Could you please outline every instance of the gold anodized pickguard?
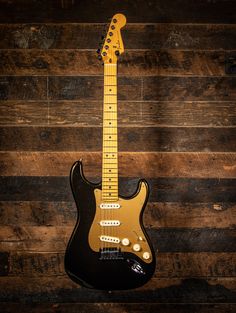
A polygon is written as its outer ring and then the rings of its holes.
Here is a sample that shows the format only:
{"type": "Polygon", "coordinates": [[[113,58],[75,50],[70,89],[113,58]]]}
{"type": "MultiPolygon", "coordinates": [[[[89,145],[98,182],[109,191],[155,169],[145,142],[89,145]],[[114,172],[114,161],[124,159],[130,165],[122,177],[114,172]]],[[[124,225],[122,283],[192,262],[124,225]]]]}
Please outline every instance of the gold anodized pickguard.
{"type": "Polygon", "coordinates": [[[132,199],[124,199],[119,197],[118,201],[114,202],[120,204],[120,209],[101,209],[99,204],[103,203],[102,198],[102,190],[98,189],[94,190],[96,201],[96,212],[89,234],[89,244],[92,250],[98,252],[100,248],[120,248],[122,252],[132,252],[148,264],[152,261],[152,254],[149,245],[140,225],[140,214],[146,198],[147,192],[147,187],[145,183],[141,181],[139,191],[132,199]],[[114,243],[102,242],[99,237],[103,235],[119,238],[121,243],[114,243]],[[120,226],[100,226],[100,220],[113,220],[120,221],[120,226]],[[131,243],[127,246],[123,246],[122,241],[126,237],[131,243]],[[133,246],[138,243],[141,247],[140,251],[134,251],[133,246]],[[144,259],[143,255],[146,251],[150,255],[149,259],[144,259]]]}

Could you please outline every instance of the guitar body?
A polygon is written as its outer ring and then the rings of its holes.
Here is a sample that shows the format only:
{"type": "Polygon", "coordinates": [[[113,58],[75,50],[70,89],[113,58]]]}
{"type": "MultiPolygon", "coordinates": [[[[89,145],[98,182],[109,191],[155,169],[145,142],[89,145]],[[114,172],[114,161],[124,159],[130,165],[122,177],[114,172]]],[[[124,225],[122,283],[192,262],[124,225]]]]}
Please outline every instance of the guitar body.
{"type": "Polygon", "coordinates": [[[140,179],[136,193],[131,198],[123,198],[119,196],[119,200],[120,208],[112,210],[101,210],[101,184],[94,184],[87,181],[83,174],[82,162],[78,161],[72,166],[70,179],[71,187],[78,210],[78,217],[77,222],[68,244],[65,255],[65,269],[70,278],[77,283],[88,288],[107,290],[116,290],[136,288],[146,283],[153,275],[155,268],[155,255],[149,239],[143,226],[142,220],[142,216],[147,200],[149,191],[147,182],[140,179]],[[120,225],[112,228],[113,232],[111,238],[129,238],[129,244],[122,245],[122,240],[118,243],[105,243],[100,240],[101,230],[99,223],[104,216],[107,217],[108,211],[112,211],[114,221],[120,221],[120,225]],[[141,247],[140,251],[133,251],[135,243],[141,247]],[[149,254],[149,258],[144,260],[143,253],[149,254]],[[101,216],[101,211],[105,215],[101,216]]]}

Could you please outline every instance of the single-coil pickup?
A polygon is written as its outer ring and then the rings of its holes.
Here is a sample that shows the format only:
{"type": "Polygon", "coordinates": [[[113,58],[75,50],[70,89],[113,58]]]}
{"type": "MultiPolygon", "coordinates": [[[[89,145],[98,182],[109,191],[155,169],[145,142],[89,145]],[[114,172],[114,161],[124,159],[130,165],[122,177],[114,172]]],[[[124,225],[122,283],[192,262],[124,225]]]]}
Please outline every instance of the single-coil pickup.
{"type": "Polygon", "coordinates": [[[120,204],[118,203],[101,203],[100,206],[101,209],[118,209],[120,208],[120,204]]]}
{"type": "Polygon", "coordinates": [[[117,237],[109,236],[101,235],[100,238],[100,240],[104,242],[115,243],[120,243],[120,239],[117,237]]]}
{"type": "Polygon", "coordinates": [[[99,226],[119,226],[121,224],[119,220],[101,220],[99,224],[101,225],[99,226]]]}

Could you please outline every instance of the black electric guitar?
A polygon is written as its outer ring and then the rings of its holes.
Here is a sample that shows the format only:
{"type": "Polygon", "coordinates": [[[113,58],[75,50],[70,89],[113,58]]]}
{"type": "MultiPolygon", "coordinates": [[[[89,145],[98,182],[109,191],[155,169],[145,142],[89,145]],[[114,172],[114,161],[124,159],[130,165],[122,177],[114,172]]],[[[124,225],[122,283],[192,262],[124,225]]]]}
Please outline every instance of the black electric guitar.
{"type": "Polygon", "coordinates": [[[71,169],[70,181],[73,194],[78,210],[78,219],[65,253],[65,270],[71,279],[85,287],[106,290],[115,290],[135,288],[145,284],[153,275],[155,268],[155,257],[153,248],[142,223],[142,216],[148,198],[149,190],[146,180],[140,180],[135,194],[127,198],[120,196],[118,192],[118,163],[117,120],[117,58],[124,50],[120,29],[126,24],[126,17],[121,14],[116,14],[112,19],[101,52],[101,57],[104,63],[104,94],[103,117],[103,138],[102,183],[94,184],[85,179],[83,173],[81,161],[76,162],[71,169]]]}

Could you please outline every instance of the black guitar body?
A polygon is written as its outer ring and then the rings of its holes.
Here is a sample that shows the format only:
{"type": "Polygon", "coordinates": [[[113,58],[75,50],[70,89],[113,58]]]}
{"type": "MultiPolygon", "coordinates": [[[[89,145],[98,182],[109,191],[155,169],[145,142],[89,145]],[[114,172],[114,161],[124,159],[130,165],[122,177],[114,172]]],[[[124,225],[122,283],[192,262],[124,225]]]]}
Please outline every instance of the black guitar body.
{"type": "MultiPolygon", "coordinates": [[[[82,165],[80,160],[72,166],[70,179],[72,191],[78,210],[78,218],[73,232],[68,244],[65,255],[65,269],[69,277],[74,281],[85,287],[103,290],[119,290],[135,288],[144,284],[150,279],[154,272],[155,268],[155,256],[151,263],[146,263],[134,254],[126,252],[120,252],[118,257],[110,258],[101,258],[101,252],[96,252],[91,249],[88,241],[89,231],[95,215],[96,209],[96,203],[94,193],[95,188],[101,189],[101,184],[94,184],[87,181],[83,174],[82,165]]],[[[142,224],[142,216],[140,216],[140,223],[150,247],[152,247],[147,235],[142,224]]],[[[151,249],[154,257],[153,247],[151,249]]]]}

